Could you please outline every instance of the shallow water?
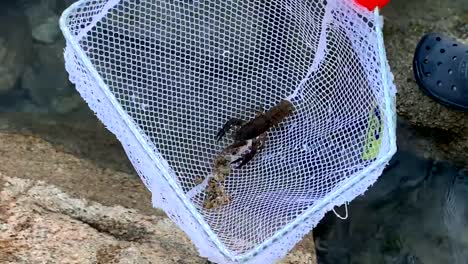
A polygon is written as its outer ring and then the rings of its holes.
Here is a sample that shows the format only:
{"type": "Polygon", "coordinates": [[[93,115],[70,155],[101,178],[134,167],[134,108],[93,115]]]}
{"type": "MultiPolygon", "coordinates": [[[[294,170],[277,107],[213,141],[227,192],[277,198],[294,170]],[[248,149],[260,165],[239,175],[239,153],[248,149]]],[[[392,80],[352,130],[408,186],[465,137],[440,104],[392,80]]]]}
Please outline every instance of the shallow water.
{"type": "MultiPolygon", "coordinates": [[[[401,151],[395,155],[386,171],[375,185],[371,187],[365,195],[351,202],[348,207],[349,217],[345,220],[338,219],[333,213],[329,213],[314,231],[319,263],[428,263],[468,263],[468,220],[466,198],[468,194],[468,173],[447,163],[436,162],[418,157],[412,153],[401,151]]],[[[336,212],[344,212],[344,208],[339,208],[336,212]]]]}

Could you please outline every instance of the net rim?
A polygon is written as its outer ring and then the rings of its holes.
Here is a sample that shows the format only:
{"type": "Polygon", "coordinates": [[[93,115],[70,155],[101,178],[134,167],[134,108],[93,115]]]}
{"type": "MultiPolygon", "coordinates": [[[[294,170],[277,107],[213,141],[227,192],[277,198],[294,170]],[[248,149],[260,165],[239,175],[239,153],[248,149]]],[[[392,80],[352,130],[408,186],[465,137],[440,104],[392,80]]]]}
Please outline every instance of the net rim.
{"type": "MultiPolygon", "coordinates": [[[[330,202],[350,190],[354,186],[360,183],[369,173],[377,168],[387,164],[391,158],[396,152],[397,148],[395,140],[396,135],[394,121],[390,113],[394,113],[395,109],[390,92],[389,80],[387,74],[386,63],[387,61],[383,42],[382,25],[378,7],[373,12],[376,23],[375,28],[376,29],[381,65],[382,83],[385,96],[386,108],[386,121],[390,125],[386,126],[390,144],[388,152],[375,161],[353,177],[331,192],[322,200],[307,209],[292,221],[276,232],[269,238],[265,240],[254,248],[239,256],[236,256],[225,247],[197,210],[184,194],[173,178],[175,174],[165,160],[159,153],[156,147],[146,140],[135,124],[131,122],[129,117],[122,120],[145,153],[151,161],[155,163],[156,167],[162,171],[162,175],[184,206],[201,227],[203,231],[211,240],[218,249],[222,255],[231,261],[240,262],[245,262],[251,259],[272,245],[289,232],[313,217],[317,213],[330,210],[338,204],[330,202]]],[[[68,17],[87,0],[79,0],[64,10],[59,20],[59,25],[69,47],[78,54],[84,65],[90,73],[92,77],[98,84],[99,88],[115,111],[121,116],[128,116],[109,89],[86,54],[68,28],[67,23],[68,17]]],[[[349,201],[362,194],[353,194],[349,199],[349,201]]],[[[120,2],[120,0],[115,0],[111,2],[120,2]]],[[[369,12],[367,9],[362,12],[369,12]]],[[[150,191],[152,190],[147,186],[150,191]]]]}

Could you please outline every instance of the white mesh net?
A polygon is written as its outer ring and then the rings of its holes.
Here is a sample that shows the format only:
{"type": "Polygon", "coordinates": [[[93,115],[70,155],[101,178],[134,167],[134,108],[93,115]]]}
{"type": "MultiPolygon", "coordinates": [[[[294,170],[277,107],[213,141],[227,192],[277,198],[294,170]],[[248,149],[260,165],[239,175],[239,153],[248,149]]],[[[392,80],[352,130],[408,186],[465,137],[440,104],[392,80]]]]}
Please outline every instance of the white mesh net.
{"type": "MultiPolygon", "coordinates": [[[[377,178],[395,151],[394,85],[382,45],[380,16],[357,6],[351,1],[329,0],[166,0],[81,0],[63,12],[60,23],[67,42],[65,52],[66,68],[80,93],[100,119],[120,140],[135,168],[153,194],[153,205],[161,208],[188,234],[203,256],[217,262],[273,262],[283,257],[329,210],[363,193],[377,178]],[[230,117],[251,121],[260,109],[269,110],[283,99],[291,101],[295,110],[277,125],[266,132],[266,142],[243,168],[223,164],[213,168],[214,160],[234,140],[232,135],[242,127],[235,127],[218,143],[214,137],[230,117]],[[220,199],[214,199],[214,194],[222,195],[220,199]]],[[[249,141],[236,150],[236,154],[252,154],[249,141]]]]}

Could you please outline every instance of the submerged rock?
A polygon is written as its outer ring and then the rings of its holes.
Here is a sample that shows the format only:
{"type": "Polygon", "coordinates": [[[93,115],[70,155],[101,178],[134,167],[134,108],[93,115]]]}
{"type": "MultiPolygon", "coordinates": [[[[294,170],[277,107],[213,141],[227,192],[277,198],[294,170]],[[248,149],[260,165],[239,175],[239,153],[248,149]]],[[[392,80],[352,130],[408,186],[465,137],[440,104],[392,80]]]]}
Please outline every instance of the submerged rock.
{"type": "Polygon", "coordinates": [[[20,0],[18,5],[23,8],[28,19],[31,25],[34,26],[40,25],[47,21],[47,19],[54,16],[59,14],[63,8],[63,0],[38,0],[34,1],[26,0],[20,0]]]}
{"type": "Polygon", "coordinates": [[[43,23],[33,27],[32,31],[32,35],[33,37],[36,41],[48,44],[54,43],[54,41],[58,38],[60,33],[59,22],[59,17],[55,15],[46,19],[43,23]]]}
{"type": "Polygon", "coordinates": [[[59,16],[67,4],[63,1],[51,0],[28,1],[20,0],[16,5],[24,10],[27,19],[32,29],[29,33],[29,38],[35,41],[33,45],[27,49],[32,51],[32,62],[26,65],[21,77],[21,88],[26,91],[30,100],[17,103],[22,105],[21,109],[25,110],[37,108],[44,112],[52,112],[65,114],[78,108],[82,103],[82,99],[78,98],[78,94],[68,79],[68,74],[65,69],[63,54],[65,43],[64,39],[60,32],[59,25],[59,16]]]}
{"type": "Polygon", "coordinates": [[[54,112],[61,114],[65,114],[77,109],[81,107],[83,108],[87,108],[88,106],[87,105],[81,96],[77,93],[67,96],[54,98],[51,102],[50,107],[54,112]]]}
{"type": "Polygon", "coordinates": [[[72,105],[64,107],[56,104],[63,102],[68,103],[64,98],[73,98],[77,93],[68,78],[68,73],[65,71],[63,53],[64,41],[62,40],[49,45],[37,44],[33,45],[37,53],[33,64],[28,65],[22,77],[22,88],[28,91],[33,102],[39,106],[53,110],[59,109],[59,112],[65,113],[64,109],[73,110],[77,104],[74,101],[72,105]]]}
{"type": "Polygon", "coordinates": [[[31,36],[31,30],[25,16],[19,10],[11,8],[0,8],[0,94],[7,92],[14,88],[25,67],[25,64],[28,60],[31,53],[31,47],[32,43],[31,36]]]}

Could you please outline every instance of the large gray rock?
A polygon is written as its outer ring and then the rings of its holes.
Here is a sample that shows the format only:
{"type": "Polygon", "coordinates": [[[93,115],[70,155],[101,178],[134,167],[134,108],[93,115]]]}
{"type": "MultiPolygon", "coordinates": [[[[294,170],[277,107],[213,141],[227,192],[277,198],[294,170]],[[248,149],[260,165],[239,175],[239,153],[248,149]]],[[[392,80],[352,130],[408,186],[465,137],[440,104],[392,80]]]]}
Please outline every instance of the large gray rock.
{"type": "Polygon", "coordinates": [[[31,53],[31,47],[32,43],[31,36],[31,30],[25,16],[19,10],[11,8],[0,8],[0,94],[4,93],[12,89],[16,84],[25,67],[25,64],[28,60],[31,53]]]}
{"type": "MultiPolygon", "coordinates": [[[[38,137],[21,135],[0,132],[0,154],[7,153],[9,155],[0,155],[0,220],[0,263],[94,263],[206,263],[205,259],[201,258],[188,237],[159,210],[151,208],[151,196],[138,177],[115,170],[109,165],[104,168],[87,159],[64,152],[60,146],[56,146],[38,137]]],[[[281,263],[286,264],[292,263],[316,264],[313,239],[310,233],[281,263]]],[[[114,162],[122,162],[117,157],[114,162]]],[[[102,140],[93,139],[101,144],[102,140]]],[[[92,135],[88,140],[93,140],[92,135]]]]}
{"type": "MultiPolygon", "coordinates": [[[[0,194],[0,261],[18,263],[55,262],[59,260],[63,263],[201,263],[207,263],[205,259],[198,256],[197,252],[185,234],[175,226],[173,222],[164,216],[149,216],[141,214],[137,211],[119,206],[110,207],[80,199],[73,198],[54,186],[41,182],[16,178],[5,177],[0,173],[0,180],[4,187],[0,194]]],[[[280,263],[301,263],[316,264],[314,256],[296,250],[280,263]]]]}
{"type": "Polygon", "coordinates": [[[0,255],[1,262],[28,263],[47,262],[78,263],[161,263],[203,263],[188,239],[168,218],[143,215],[134,210],[119,206],[109,207],[79,199],[72,198],[55,187],[39,182],[14,178],[2,177],[6,187],[0,194],[0,203],[2,210],[0,216],[0,255]]]}
{"type": "Polygon", "coordinates": [[[451,110],[435,102],[421,92],[415,81],[412,66],[412,61],[416,45],[422,36],[426,33],[433,31],[449,35],[463,42],[468,43],[468,7],[465,0],[442,1],[419,0],[415,1],[395,0],[382,10],[385,18],[384,35],[387,54],[395,79],[398,91],[397,98],[397,110],[400,119],[408,122],[413,129],[428,138],[429,145],[423,146],[423,154],[428,157],[446,160],[451,160],[460,164],[468,165],[468,113],[463,113],[451,110]]]}

